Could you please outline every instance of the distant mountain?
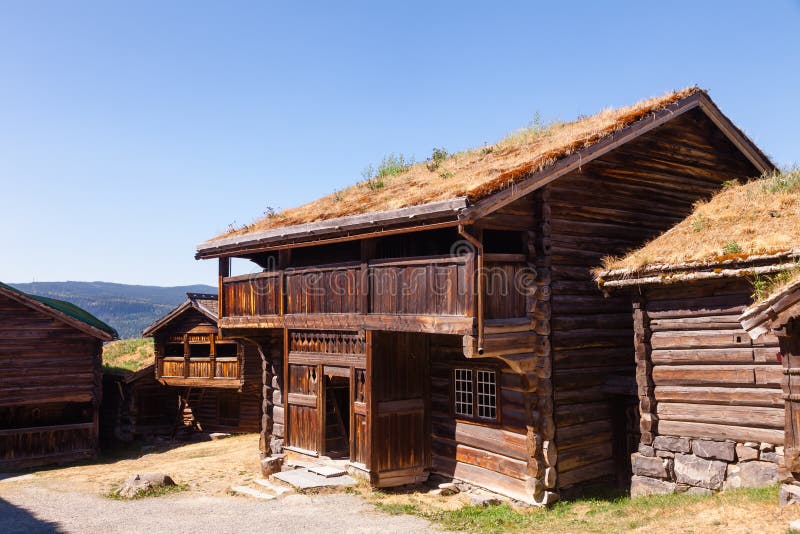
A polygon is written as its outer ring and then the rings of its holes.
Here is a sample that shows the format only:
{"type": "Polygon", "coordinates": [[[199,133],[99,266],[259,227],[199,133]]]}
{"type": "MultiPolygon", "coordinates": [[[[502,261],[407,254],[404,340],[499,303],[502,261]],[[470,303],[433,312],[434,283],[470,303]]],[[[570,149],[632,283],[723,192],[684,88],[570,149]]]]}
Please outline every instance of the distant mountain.
{"type": "Polygon", "coordinates": [[[57,282],[10,283],[10,285],[28,293],[64,300],[85,309],[116,329],[121,338],[139,338],[144,328],[185,300],[187,292],[210,293],[217,293],[217,287],[205,285],[196,285],[169,287],[131,285],[101,282],[68,282],[57,282]]]}

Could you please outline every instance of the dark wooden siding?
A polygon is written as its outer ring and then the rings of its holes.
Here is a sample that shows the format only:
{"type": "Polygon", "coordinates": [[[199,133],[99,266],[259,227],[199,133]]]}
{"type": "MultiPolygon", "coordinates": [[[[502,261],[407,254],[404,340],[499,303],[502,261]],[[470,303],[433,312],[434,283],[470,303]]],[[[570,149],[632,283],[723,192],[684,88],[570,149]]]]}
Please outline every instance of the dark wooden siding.
{"type": "Polygon", "coordinates": [[[55,463],[90,457],[95,454],[98,444],[98,409],[101,398],[101,362],[102,342],[60,321],[6,297],[0,297],[0,447],[0,470],[55,463]]]}
{"type": "Polygon", "coordinates": [[[552,227],[552,342],[560,487],[564,487],[615,474],[614,453],[607,440],[613,423],[610,399],[603,389],[609,378],[634,373],[633,336],[629,297],[621,293],[605,299],[592,280],[590,269],[600,265],[604,257],[624,254],[669,228],[689,214],[697,199],[710,197],[726,180],[755,176],[756,169],[744,161],[735,149],[701,112],[693,111],[619,148],[549,186],[552,227]]]}

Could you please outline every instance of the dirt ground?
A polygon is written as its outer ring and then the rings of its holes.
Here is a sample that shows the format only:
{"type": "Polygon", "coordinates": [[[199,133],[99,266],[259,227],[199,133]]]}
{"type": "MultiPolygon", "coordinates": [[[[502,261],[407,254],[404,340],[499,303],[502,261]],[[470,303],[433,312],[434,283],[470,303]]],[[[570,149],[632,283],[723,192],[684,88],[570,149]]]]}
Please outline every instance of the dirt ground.
{"type": "Polygon", "coordinates": [[[469,495],[437,496],[427,494],[425,489],[372,490],[365,484],[338,493],[291,495],[265,502],[228,494],[231,485],[245,485],[260,477],[257,455],[258,435],[241,435],[222,440],[187,444],[125,459],[101,459],[96,463],[35,471],[16,478],[0,478],[0,533],[15,532],[139,532],[151,534],[158,532],[360,532],[382,533],[419,531],[642,532],[676,533],[689,532],[786,533],[790,521],[800,518],[800,506],[779,508],[776,489],[733,492],[707,497],[679,495],[640,499],[587,497],[559,504],[551,510],[509,507],[469,508],[469,495]],[[183,492],[132,501],[111,500],[107,496],[132,473],[161,471],[189,489],[183,492]]]}

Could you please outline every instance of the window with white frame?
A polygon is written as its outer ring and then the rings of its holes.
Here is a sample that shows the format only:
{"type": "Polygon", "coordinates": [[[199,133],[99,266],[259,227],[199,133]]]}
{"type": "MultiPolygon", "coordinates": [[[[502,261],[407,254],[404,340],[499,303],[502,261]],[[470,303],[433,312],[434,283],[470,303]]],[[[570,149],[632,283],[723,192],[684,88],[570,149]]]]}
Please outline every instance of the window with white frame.
{"type": "Polygon", "coordinates": [[[455,417],[468,418],[487,421],[498,421],[496,370],[477,368],[455,368],[453,376],[454,380],[454,396],[453,403],[455,417]]]}

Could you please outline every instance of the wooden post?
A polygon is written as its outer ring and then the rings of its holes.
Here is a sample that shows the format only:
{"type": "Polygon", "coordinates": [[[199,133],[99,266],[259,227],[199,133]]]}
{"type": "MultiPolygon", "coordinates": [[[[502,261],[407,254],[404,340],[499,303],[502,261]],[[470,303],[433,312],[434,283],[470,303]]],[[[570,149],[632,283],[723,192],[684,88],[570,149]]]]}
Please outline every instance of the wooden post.
{"type": "Polygon", "coordinates": [[[184,378],[188,378],[190,370],[190,357],[191,353],[190,349],[189,336],[188,334],[183,334],[184,356],[184,378]]]}
{"type": "Polygon", "coordinates": [[[219,318],[224,318],[224,285],[223,283],[225,278],[230,276],[231,259],[228,257],[219,257],[218,286],[218,314],[219,318]]]}
{"type": "Polygon", "coordinates": [[[359,287],[360,297],[359,305],[361,314],[369,314],[370,291],[369,260],[375,255],[376,242],[372,239],[364,239],[359,243],[361,244],[360,285],[359,287]]]}
{"type": "Polygon", "coordinates": [[[633,305],[634,349],[636,368],[636,378],[640,409],[640,427],[641,433],[640,444],[651,445],[657,433],[657,425],[656,404],[652,374],[653,367],[651,357],[650,334],[650,323],[646,308],[646,300],[643,295],[634,296],[633,305]]]}
{"type": "Polygon", "coordinates": [[[209,334],[209,349],[210,371],[209,378],[215,378],[216,374],[216,334],[209,334]]]}

